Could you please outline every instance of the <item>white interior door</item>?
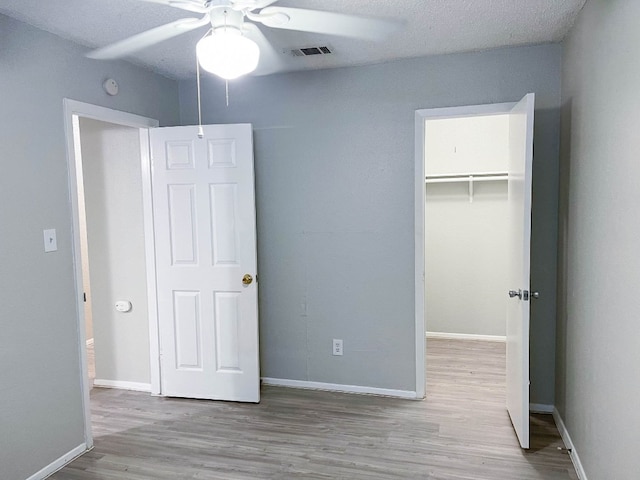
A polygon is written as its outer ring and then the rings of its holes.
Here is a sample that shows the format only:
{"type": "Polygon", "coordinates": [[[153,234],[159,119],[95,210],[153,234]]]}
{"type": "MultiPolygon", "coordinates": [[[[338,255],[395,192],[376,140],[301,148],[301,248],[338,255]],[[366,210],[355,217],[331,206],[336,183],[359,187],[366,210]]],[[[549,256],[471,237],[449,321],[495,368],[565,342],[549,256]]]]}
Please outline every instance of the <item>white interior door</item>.
{"type": "Polygon", "coordinates": [[[161,368],[161,394],[168,396],[252,402],[259,402],[259,381],[256,238],[252,133],[251,124],[204,126],[204,138],[198,138],[196,126],[151,129],[152,180],[161,368]]]}
{"type": "Polygon", "coordinates": [[[533,152],[534,94],[528,94],[512,110],[510,116],[508,187],[509,230],[510,257],[512,261],[509,267],[509,294],[511,298],[508,303],[506,332],[507,336],[506,355],[507,409],[522,448],[529,448],[529,339],[530,317],[530,248],[531,226],[531,196],[533,152]]]}

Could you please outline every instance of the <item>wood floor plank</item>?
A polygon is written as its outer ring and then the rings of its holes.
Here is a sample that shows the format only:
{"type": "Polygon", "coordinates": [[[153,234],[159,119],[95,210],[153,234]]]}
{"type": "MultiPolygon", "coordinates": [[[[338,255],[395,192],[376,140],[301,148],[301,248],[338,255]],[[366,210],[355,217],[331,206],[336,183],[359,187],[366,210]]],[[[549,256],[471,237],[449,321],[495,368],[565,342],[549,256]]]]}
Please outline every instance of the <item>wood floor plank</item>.
{"type": "Polygon", "coordinates": [[[427,400],[418,401],[273,387],[262,387],[262,401],[259,405],[151,397],[143,393],[94,388],[91,395],[95,448],[53,476],[53,480],[117,480],[310,479],[540,480],[577,480],[569,456],[560,449],[562,442],[550,416],[532,415],[532,448],[528,452],[520,449],[505,408],[504,343],[482,341],[429,339],[427,349],[427,400]]]}

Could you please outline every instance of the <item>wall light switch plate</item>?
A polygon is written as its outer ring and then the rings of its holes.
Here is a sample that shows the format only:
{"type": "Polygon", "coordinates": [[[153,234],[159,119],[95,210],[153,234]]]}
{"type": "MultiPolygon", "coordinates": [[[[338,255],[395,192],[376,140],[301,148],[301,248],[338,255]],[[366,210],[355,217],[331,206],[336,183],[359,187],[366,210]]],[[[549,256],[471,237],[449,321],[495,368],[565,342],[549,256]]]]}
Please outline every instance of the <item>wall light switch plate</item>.
{"type": "Polygon", "coordinates": [[[57,244],[56,229],[46,229],[43,231],[44,237],[44,252],[50,252],[57,251],[57,244]]]}

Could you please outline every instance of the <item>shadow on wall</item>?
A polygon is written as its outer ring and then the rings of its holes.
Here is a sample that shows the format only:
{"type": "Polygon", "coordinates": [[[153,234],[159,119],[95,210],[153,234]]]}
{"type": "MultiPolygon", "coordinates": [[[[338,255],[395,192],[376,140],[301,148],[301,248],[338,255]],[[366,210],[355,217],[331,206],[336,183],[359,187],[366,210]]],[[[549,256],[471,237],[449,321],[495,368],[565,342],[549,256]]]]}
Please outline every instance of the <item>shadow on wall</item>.
{"type": "Polygon", "coordinates": [[[552,405],[554,400],[554,388],[553,373],[555,369],[556,301],[557,259],[555,254],[558,240],[556,211],[558,211],[558,158],[560,139],[560,109],[536,109],[534,124],[534,151],[532,189],[532,217],[530,286],[532,291],[538,291],[541,299],[531,302],[530,359],[531,402],[548,405],[552,405]]]}
{"type": "Polygon", "coordinates": [[[556,373],[556,395],[555,402],[557,407],[563,411],[566,401],[566,364],[567,342],[567,321],[568,317],[567,304],[567,280],[569,256],[567,249],[569,242],[569,205],[571,189],[571,181],[572,99],[568,99],[562,106],[561,119],[561,134],[559,170],[558,252],[557,292],[556,339],[557,364],[556,373]]]}

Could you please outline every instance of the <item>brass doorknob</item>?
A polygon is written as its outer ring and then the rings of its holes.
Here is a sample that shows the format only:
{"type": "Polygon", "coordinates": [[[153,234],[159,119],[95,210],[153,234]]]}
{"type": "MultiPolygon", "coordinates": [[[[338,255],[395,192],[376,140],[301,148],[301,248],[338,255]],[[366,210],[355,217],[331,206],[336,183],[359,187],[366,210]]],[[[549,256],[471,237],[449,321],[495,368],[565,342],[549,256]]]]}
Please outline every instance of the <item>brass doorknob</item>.
{"type": "Polygon", "coordinates": [[[245,274],[243,277],[242,282],[245,285],[250,285],[253,281],[253,277],[249,274],[245,274]]]}

